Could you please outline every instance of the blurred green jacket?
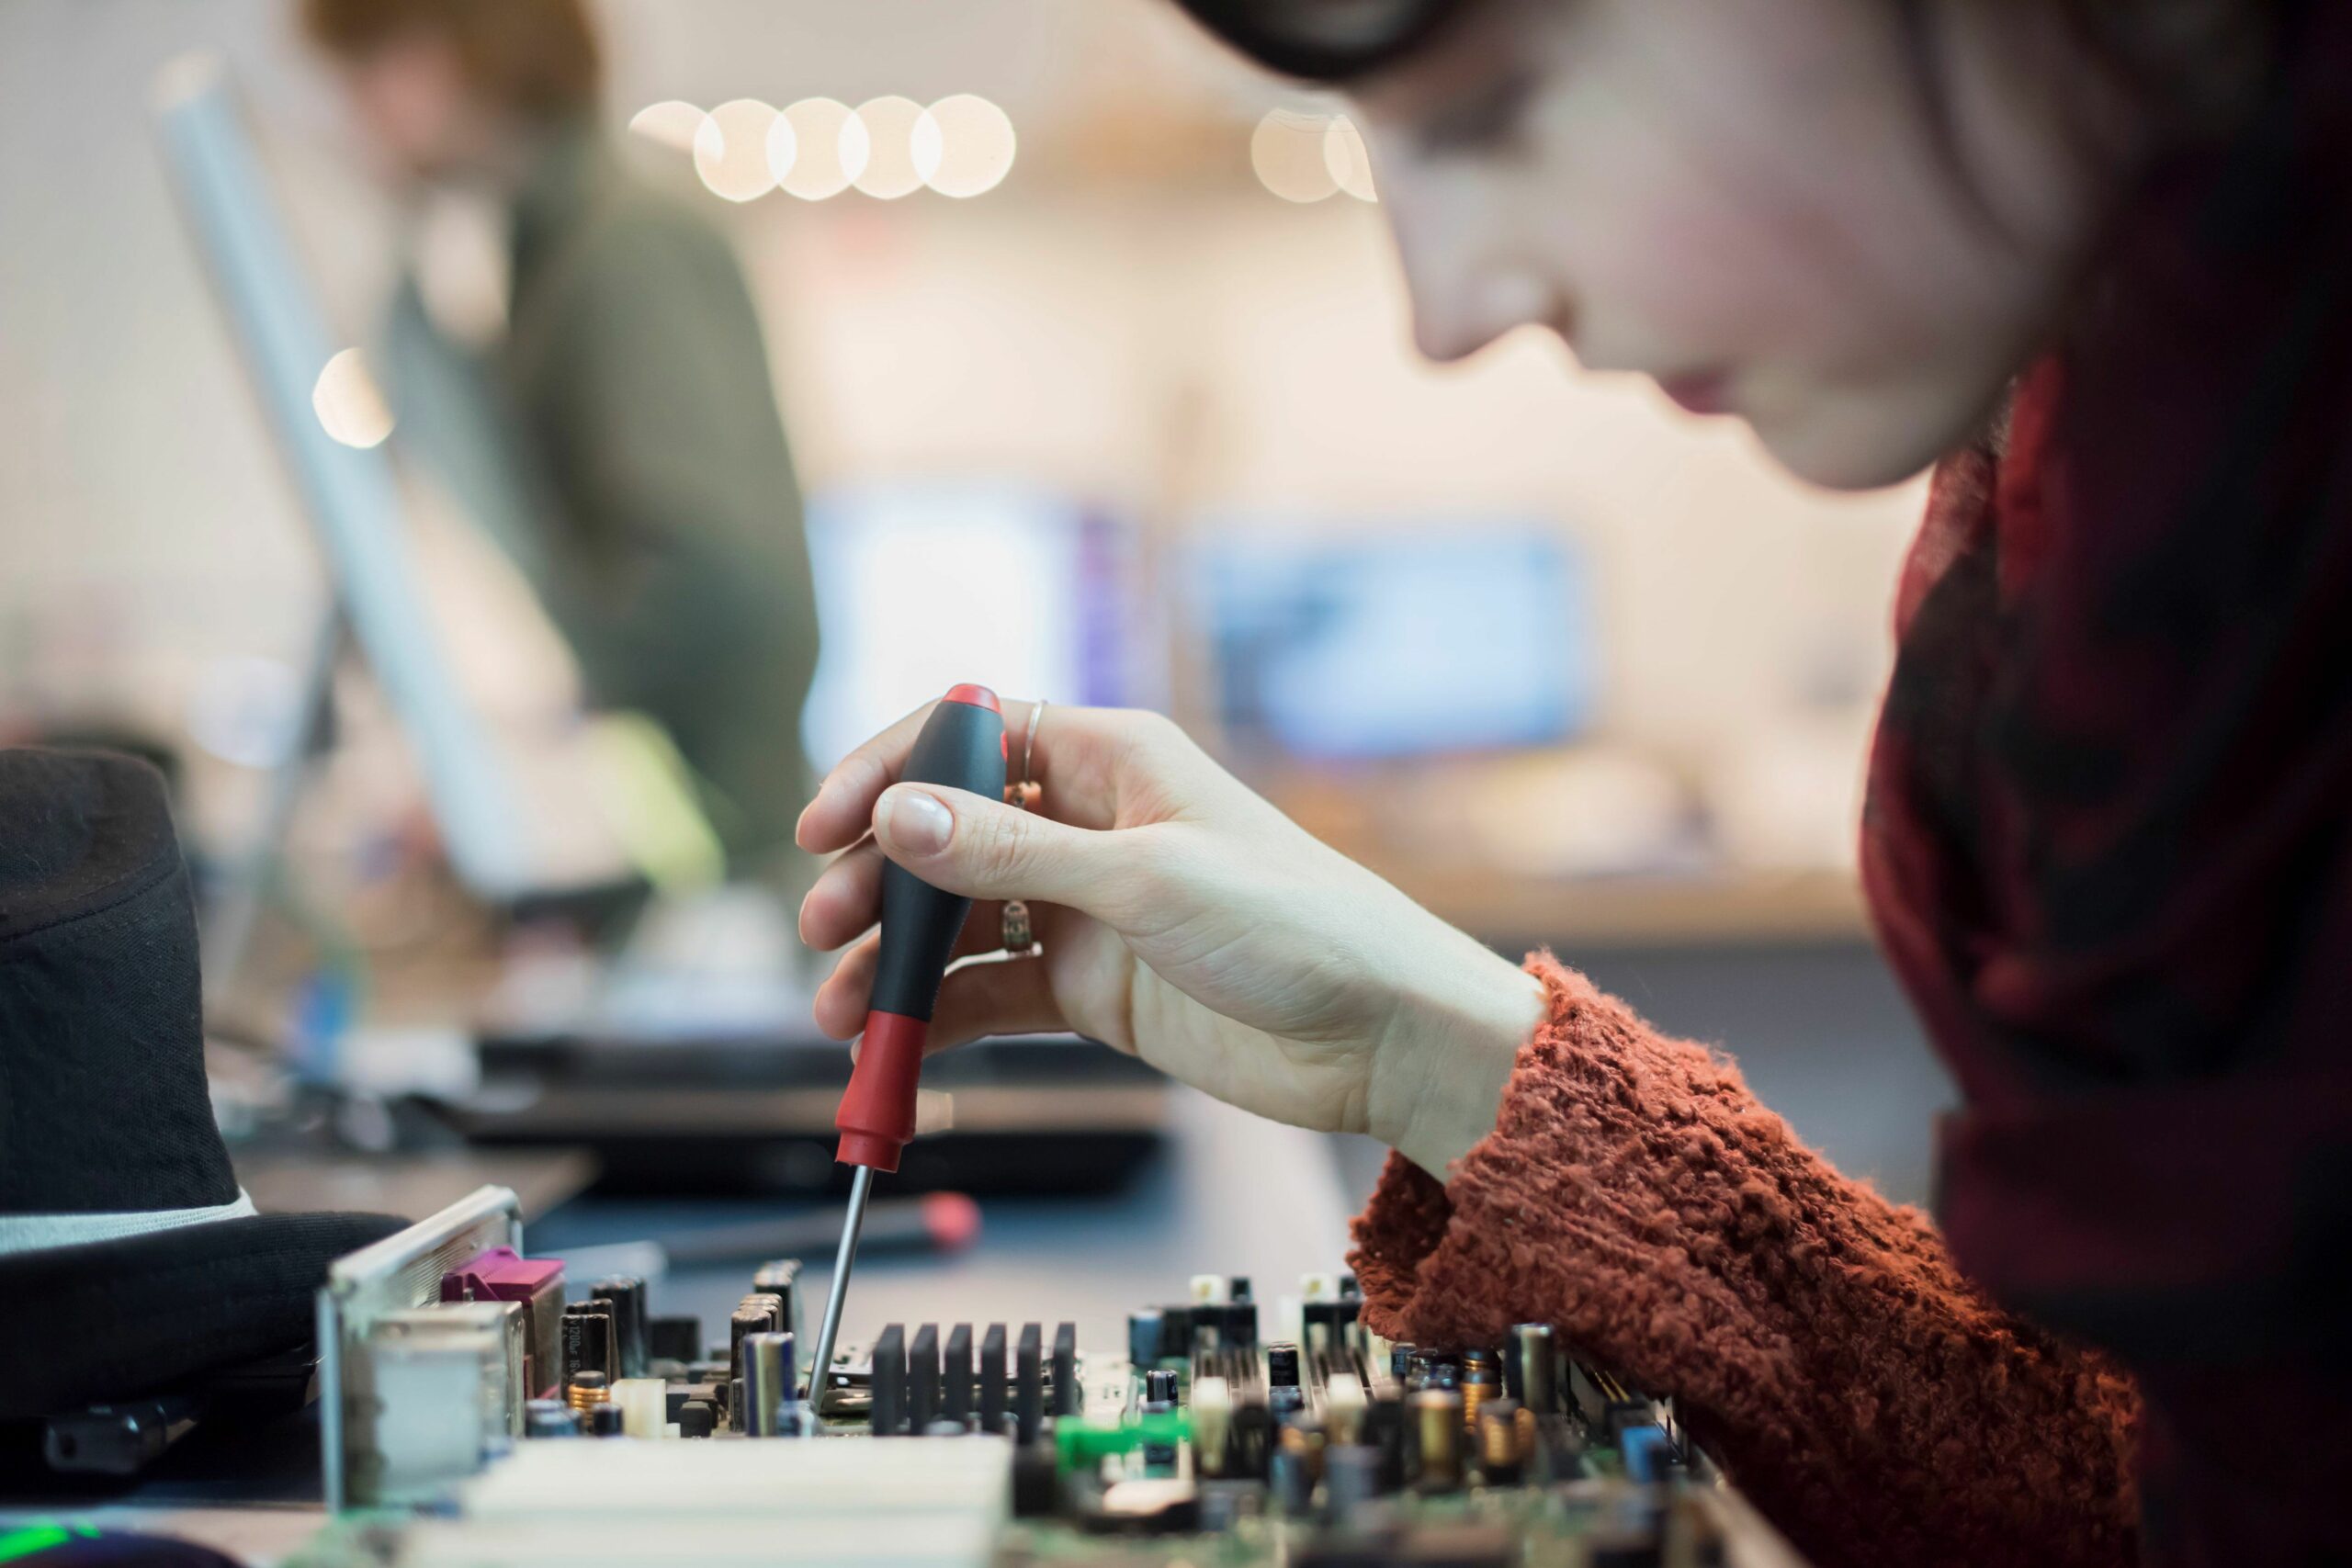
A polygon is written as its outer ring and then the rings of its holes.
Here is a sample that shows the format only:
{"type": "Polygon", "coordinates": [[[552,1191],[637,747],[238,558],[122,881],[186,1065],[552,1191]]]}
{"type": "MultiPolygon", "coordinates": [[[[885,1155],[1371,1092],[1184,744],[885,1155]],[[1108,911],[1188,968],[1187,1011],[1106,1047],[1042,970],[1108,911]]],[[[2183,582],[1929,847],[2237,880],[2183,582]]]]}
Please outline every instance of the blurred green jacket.
{"type": "Polygon", "coordinates": [[[820,643],[801,502],[756,312],[741,269],[726,239],[701,217],[631,176],[595,133],[584,128],[554,141],[513,204],[508,332],[481,357],[450,342],[432,325],[413,279],[394,302],[390,376],[401,415],[481,524],[516,563],[576,657],[593,707],[639,711],[661,724],[694,773],[734,874],[782,872],[792,860],[791,828],[811,788],[799,728],[820,643]]]}

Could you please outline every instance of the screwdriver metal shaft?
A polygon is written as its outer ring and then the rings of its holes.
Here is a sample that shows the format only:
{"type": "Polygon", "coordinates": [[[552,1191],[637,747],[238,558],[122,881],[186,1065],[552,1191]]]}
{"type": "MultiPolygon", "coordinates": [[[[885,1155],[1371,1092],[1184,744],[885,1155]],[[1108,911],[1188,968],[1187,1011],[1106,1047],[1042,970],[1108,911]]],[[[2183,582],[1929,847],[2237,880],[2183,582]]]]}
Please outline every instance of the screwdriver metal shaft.
{"type": "Polygon", "coordinates": [[[830,1391],[830,1372],[846,1293],[875,1173],[873,1167],[853,1166],[853,1180],[837,1253],[811,1363],[807,1397],[817,1418],[824,1416],[825,1396],[830,1391]]]}

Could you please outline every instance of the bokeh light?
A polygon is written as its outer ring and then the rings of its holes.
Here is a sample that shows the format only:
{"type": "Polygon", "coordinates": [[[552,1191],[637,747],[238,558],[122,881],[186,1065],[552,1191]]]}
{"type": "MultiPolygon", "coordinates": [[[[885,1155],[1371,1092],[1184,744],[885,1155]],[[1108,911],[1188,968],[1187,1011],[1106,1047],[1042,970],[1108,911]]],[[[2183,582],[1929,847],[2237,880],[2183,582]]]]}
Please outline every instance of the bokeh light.
{"type": "Polygon", "coordinates": [[[698,127],[693,143],[695,169],[707,188],[729,201],[749,202],[775,188],[776,181],[769,161],[769,134],[779,116],[773,107],[754,99],[737,99],[715,107],[698,127]]]}
{"type": "Polygon", "coordinates": [[[924,184],[913,157],[913,131],[925,111],[922,106],[904,96],[892,96],[870,99],[857,107],[856,115],[868,138],[868,156],[853,181],[862,193],[882,199],[894,199],[910,194],[924,184]]]}
{"type": "Polygon", "coordinates": [[[1252,166],[1262,185],[1274,195],[1292,202],[1309,203],[1328,198],[1340,188],[1325,152],[1326,118],[1277,109],[1263,117],[1253,132],[1250,148],[1252,166]]]}
{"type": "Polygon", "coordinates": [[[1339,189],[1364,202],[1377,202],[1367,146],[1359,128],[1346,116],[1333,117],[1324,131],[1323,151],[1328,172],[1339,189]]]}
{"type": "Polygon", "coordinates": [[[864,123],[845,103],[822,97],[799,100],[784,110],[777,129],[770,137],[770,167],[781,189],[807,201],[829,198],[847,188],[867,162],[869,142],[864,123]],[[787,133],[793,139],[794,154],[786,164],[779,164],[775,155],[778,141],[787,133]]]}
{"type": "Polygon", "coordinates": [[[678,100],[668,100],[650,105],[638,112],[628,124],[630,130],[660,145],[682,152],[692,152],[696,136],[707,116],[698,106],[678,100]]]}
{"type": "Polygon", "coordinates": [[[319,373],[312,390],[313,410],[329,436],[345,446],[365,449],[379,446],[391,434],[394,418],[356,348],[346,348],[332,356],[319,373]]]}
{"type": "Polygon", "coordinates": [[[1015,158],[1017,139],[1010,118],[994,103],[974,95],[956,95],[933,102],[918,119],[910,135],[910,153],[920,178],[933,190],[952,197],[964,198],[980,195],[1002,183],[1015,158]]]}

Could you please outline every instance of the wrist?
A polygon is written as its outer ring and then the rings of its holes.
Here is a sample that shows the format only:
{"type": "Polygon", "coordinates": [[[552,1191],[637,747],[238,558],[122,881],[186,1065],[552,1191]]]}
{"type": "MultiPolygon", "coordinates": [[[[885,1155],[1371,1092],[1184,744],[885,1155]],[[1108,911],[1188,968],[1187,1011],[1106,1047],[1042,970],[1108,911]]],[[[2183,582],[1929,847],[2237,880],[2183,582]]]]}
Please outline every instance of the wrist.
{"type": "Polygon", "coordinates": [[[1400,1005],[1374,1053],[1367,1102],[1368,1131],[1442,1181],[1449,1168],[1492,1131],[1518,1055],[1545,1014],[1547,1004],[1543,982],[1460,932],[1458,950],[1400,1005]]]}

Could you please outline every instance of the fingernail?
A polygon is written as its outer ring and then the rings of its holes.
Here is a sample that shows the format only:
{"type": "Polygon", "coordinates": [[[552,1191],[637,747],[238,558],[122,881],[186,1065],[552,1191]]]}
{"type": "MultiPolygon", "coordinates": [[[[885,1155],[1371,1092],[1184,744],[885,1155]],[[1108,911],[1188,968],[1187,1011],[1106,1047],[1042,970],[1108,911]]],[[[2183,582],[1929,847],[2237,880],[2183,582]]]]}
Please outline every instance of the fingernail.
{"type": "Polygon", "coordinates": [[[934,854],[946,848],[953,831],[953,817],[942,802],[919,789],[900,788],[886,792],[878,801],[875,821],[878,832],[894,847],[914,854],[934,854]]]}

